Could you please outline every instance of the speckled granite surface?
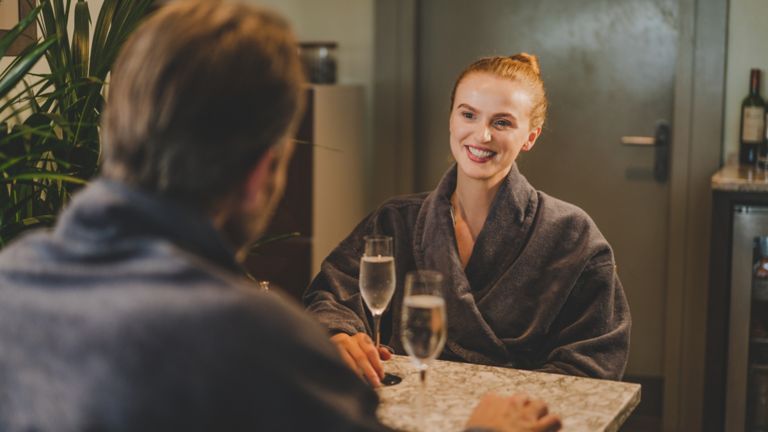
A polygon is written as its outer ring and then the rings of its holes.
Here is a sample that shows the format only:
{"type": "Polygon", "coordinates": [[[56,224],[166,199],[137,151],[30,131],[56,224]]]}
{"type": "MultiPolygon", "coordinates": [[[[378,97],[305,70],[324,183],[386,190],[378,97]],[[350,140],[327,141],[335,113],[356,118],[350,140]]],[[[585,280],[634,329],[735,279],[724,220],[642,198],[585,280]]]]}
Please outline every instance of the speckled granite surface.
{"type": "Polygon", "coordinates": [[[461,431],[472,410],[481,396],[489,391],[509,395],[517,393],[524,393],[542,399],[548,403],[551,412],[559,414],[563,421],[563,431],[616,431],[640,401],[640,385],[503,368],[442,361],[433,361],[427,375],[427,388],[424,409],[418,410],[419,380],[418,372],[407,357],[397,356],[385,363],[385,371],[404,377],[403,382],[397,385],[380,389],[381,404],[378,414],[381,420],[389,426],[406,431],[461,431]]]}
{"type": "Polygon", "coordinates": [[[768,171],[753,166],[735,165],[725,165],[711,177],[711,189],[718,190],[740,192],[768,192],[768,171]]]}

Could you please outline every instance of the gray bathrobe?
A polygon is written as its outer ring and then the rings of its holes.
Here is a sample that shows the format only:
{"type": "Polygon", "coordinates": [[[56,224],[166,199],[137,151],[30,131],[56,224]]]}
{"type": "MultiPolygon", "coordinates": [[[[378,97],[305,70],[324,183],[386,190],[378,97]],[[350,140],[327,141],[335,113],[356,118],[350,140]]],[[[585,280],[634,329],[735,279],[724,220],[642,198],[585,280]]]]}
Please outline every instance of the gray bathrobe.
{"type": "Polygon", "coordinates": [[[441,358],[462,361],[608,379],[621,379],[627,362],[631,319],[624,291],[618,278],[612,250],[592,220],[581,209],[535,190],[514,166],[498,190],[485,224],[478,236],[466,268],[462,267],[458,253],[451,214],[450,198],[456,186],[456,165],[443,176],[436,190],[426,193],[393,198],[383,204],[356,227],[352,233],[336,247],[323,263],[320,272],[304,294],[306,308],[333,333],[371,332],[372,322],[358,289],[359,264],[365,235],[375,233],[393,236],[397,271],[397,288],[382,324],[382,341],[403,354],[401,317],[404,275],[410,270],[433,269],[443,273],[449,327],[447,341],[441,358]]]}

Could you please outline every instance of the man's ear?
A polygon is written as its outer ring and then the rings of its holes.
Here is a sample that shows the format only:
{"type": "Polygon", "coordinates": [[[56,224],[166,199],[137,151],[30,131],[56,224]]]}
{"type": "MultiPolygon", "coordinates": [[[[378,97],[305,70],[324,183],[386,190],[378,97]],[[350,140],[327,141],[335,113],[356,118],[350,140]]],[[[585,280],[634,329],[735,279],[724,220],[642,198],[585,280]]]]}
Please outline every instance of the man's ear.
{"type": "Polygon", "coordinates": [[[259,211],[267,202],[269,195],[267,192],[270,184],[273,173],[273,165],[275,161],[276,153],[274,147],[270,147],[263,155],[256,165],[247,174],[243,188],[242,204],[242,208],[246,210],[254,210],[259,211]]]}

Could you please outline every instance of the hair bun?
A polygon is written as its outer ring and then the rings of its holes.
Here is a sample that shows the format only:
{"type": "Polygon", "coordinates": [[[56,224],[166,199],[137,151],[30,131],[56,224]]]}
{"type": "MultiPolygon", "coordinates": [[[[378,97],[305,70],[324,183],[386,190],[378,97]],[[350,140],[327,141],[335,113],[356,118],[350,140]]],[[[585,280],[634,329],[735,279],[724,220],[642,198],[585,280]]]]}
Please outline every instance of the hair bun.
{"type": "Polygon", "coordinates": [[[510,56],[510,58],[516,61],[527,64],[532,68],[536,75],[540,76],[541,72],[539,62],[537,56],[523,52],[510,56]]]}

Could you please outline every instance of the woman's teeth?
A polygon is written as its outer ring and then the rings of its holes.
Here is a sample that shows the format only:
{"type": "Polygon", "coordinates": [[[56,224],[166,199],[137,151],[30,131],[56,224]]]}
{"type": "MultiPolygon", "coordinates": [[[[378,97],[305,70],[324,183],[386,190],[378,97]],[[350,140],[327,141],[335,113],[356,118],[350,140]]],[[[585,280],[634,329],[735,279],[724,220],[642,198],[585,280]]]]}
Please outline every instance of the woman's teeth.
{"type": "Polygon", "coordinates": [[[496,154],[495,153],[491,151],[484,150],[477,148],[469,146],[467,148],[472,155],[477,157],[480,158],[489,158],[496,154]]]}

